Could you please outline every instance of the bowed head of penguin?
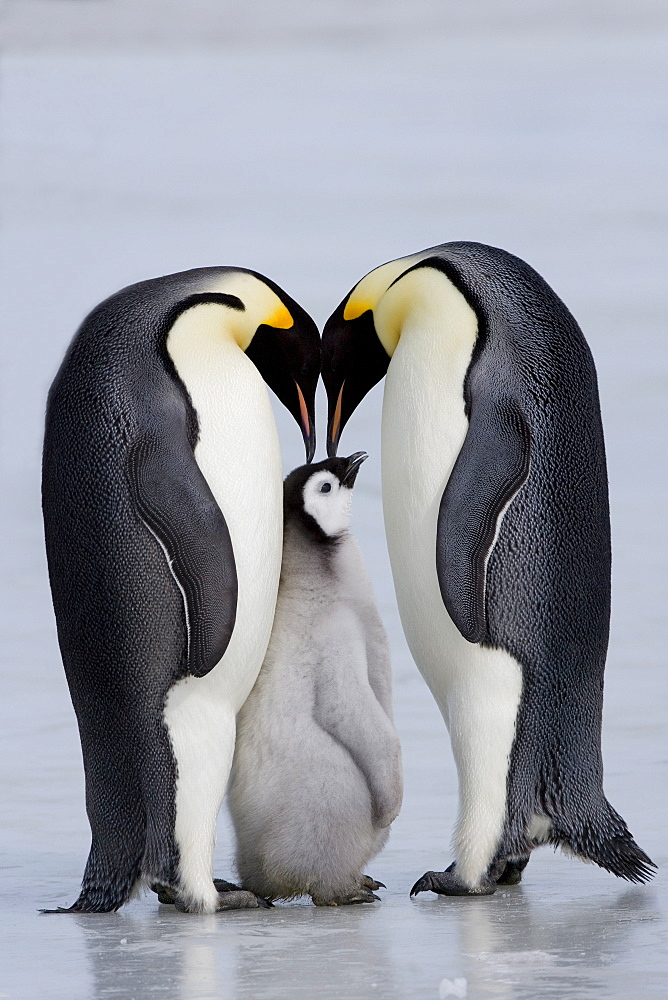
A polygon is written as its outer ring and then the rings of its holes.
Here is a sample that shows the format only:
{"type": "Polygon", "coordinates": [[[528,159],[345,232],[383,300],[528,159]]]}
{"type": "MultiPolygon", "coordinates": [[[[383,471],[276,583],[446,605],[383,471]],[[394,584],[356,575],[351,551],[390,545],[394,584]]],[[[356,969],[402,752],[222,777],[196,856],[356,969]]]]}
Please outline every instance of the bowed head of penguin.
{"type": "Polygon", "coordinates": [[[347,458],[333,458],[294,470],[285,481],[285,533],[281,579],[271,640],[257,681],[239,716],[237,742],[228,799],[237,839],[237,866],[244,889],[269,900],[310,894],[314,904],[331,906],[377,901],[373,890],[383,885],[363,873],[367,864],[383,846],[402,800],[400,745],[391,717],[391,672],[388,643],[357,543],[348,530],[353,485],[365,453],[356,453],[347,458]]]}
{"type": "Polygon", "coordinates": [[[215,824],[232,760],[236,715],[253,685],[269,640],[279,579],[282,544],[282,481],[279,445],[266,384],[299,422],[309,461],[314,453],[314,400],[320,365],[320,341],[315,324],[299,305],[269,279],[249,270],[220,266],[169,275],[128,287],[96,307],[77,332],[48,395],[43,465],[43,504],[48,564],[60,646],[81,736],[92,843],[75,911],[116,911],[143,880],[181,909],[200,912],[259,903],[255,898],[211,877],[215,824]]]}
{"type": "Polygon", "coordinates": [[[633,840],[624,821],[603,795],[600,738],[604,671],[610,615],[610,542],[606,464],[595,369],[589,349],[575,319],[545,281],[525,262],[498,248],[464,242],[444,244],[375,268],[354,287],[327,322],[323,336],[323,375],[329,399],[328,453],[334,455],[344,425],[368,390],[385,376],[382,429],[383,503],[389,550],[402,623],[411,651],[439,706],[449,731],[458,772],[460,799],[452,865],[444,872],[430,872],[416,882],[413,893],[429,889],[444,894],[490,894],[498,885],[518,882],[534,846],[549,842],[634,883],[650,879],[655,866],[633,840]]]}

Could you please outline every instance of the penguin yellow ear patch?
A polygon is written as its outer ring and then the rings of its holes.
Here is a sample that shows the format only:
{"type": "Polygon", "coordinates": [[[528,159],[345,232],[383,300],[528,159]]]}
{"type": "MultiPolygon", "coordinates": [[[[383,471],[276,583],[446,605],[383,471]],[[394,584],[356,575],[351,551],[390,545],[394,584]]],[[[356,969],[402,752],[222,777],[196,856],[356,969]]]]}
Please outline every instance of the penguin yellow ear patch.
{"type": "Polygon", "coordinates": [[[294,321],[288,309],[282,303],[263,321],[264,324],[275,328],[284,329],[288,329],[293,326],[294,321]]]}
{"type": "Polygon", "coordinates": [[[343,318],[346,321],[355,319],[373,308],[372,302],[364,299],[351,299],[347,303],[344,309],[343,318]]]}

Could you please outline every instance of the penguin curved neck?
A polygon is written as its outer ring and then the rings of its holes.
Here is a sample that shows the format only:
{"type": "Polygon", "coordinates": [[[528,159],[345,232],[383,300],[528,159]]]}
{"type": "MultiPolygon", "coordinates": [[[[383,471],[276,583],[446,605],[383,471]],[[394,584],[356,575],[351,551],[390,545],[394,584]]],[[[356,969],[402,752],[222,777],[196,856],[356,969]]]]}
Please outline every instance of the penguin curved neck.
{"type": "Polygon", "coordinates": [[[166,343],[168,352],[178,370],[179,366],[178,360],[185,353],[189,355],[197,354],[205,357],[213,351],[218,351],[222,345],[235,346],[244,352],[250,343],[254,331],[250,332],[247,317],[242,313],[215,302],[203,303],[186,310],[178,317],[168,333],[166,343]]]}
{"type": "Polygon", "coordinates": [[[478,321],[475,313],[462,294],[444,273],[432,267],[419,267],[405,275],[389,287],[374,311],[374,321],[377,334],[387,353],[392,357],[401,338],[428,331],[439,331],[449,342],[462,340],[472,345],[477,337],[478,321]]]}

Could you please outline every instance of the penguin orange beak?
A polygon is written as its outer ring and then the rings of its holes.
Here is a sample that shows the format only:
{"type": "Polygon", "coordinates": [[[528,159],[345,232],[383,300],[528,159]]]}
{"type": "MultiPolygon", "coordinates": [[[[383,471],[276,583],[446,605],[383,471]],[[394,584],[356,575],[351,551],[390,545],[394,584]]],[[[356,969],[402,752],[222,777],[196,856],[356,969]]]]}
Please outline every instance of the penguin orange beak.
{"type": "Polygon", "coordinates": [[[342,402],[345,378],[341,385],[332,413],[330,414],[327,443],[328,453],[329,457],[335,457],[337,452],[339,440],[342,429],[341,414],[342,416],[342,402]]]}
{"type": "Polygon", "coordinates": [[[306,458],[307,464],[311,463],[315,450],[315,439],[314,414],[309,412],[304,395],[300,386],[295,380],[298,397],[300,420],[300,426],[302,431],[306,453],[306,458]]]}
{"type": "Polygon", "coordinates": [[[346,298],[325,325],[322,341],[322,376],[328,396],[328,417],[327,452],[330,457],[336,456],[340,436],[348,420],[365,395],[386,373],[390,360],[375,331],[373,312],[368,309],[355,319],[346,320],[343,316],[346,298]]]}

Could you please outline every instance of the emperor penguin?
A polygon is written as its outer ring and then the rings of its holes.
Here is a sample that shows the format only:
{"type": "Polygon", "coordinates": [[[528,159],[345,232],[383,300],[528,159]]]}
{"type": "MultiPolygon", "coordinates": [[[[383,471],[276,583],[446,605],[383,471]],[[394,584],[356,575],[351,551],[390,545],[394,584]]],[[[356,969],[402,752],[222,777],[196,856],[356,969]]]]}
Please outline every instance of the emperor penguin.
{"type": "Polygon", "coordinates": [[[655,866],[633,840],[624,821],[605,798],[602,785],[601,726],[604,669],[610,617],[610,539],[606,464],[595,367],[583,335],[569,310],[534,269],[506,251],[477,243],[451,242],[382,265],[369,273],[353,288],[327,322],[323,336],[323,375],[329,398],[328,453],[334,455],[345,422],[370,388],[385,376],[382,424],[382,493],[387,539],[400,615],[411,653],[436,699],[449,732],[459,780],[459,812],[454,841],[454,863],[444,872],[429,872],[417,881],[411,894],[427,890],[449,895],[493,894],[498,884],[517,883],[535,845],[548,842],[635,883],[651,879],[655,866]]]}
{"type": "Polygon", "coordinates": [[[309,461],[314,452],[314,400],[320,365],[320,339],[314,323],[301,307],[268,278],[240,267],[211,267],[174,274],[128,286],[93,309],[76,334],[48,395],[42,486],[47,557],[59,642],[80,732],[92,842],[80,894],[70,911],[114,911],[124,904],[143,879],[184,910],[207,913],[237,905],[259,905],[249,894],[219,893],[211,876],[215,826],[232,762],[236,716],[255,681],[269,641],[279,580],[282,546],[282,479],[280,451],[266,383],[300,423],[309,461]]]}
{"type": "Polygon", "coordinates": [[[284,489],[285,530],[282,569],[272,636],[259,677],[238,718],[236,749],[227,799],[236,833],[238,870],[244,889],[270,900],[309,894],[316,905],[340,905],[377,901],[373,890],[383,886],[362,872],[384,844],[402,801],[400,745],[392,722],[390,661],[387,641],[358,545],[348,530],[352,489],[359,468],[367,454],[358,452],[346,459],[333,458],[294,470],[286,479],[284,489]]]}

